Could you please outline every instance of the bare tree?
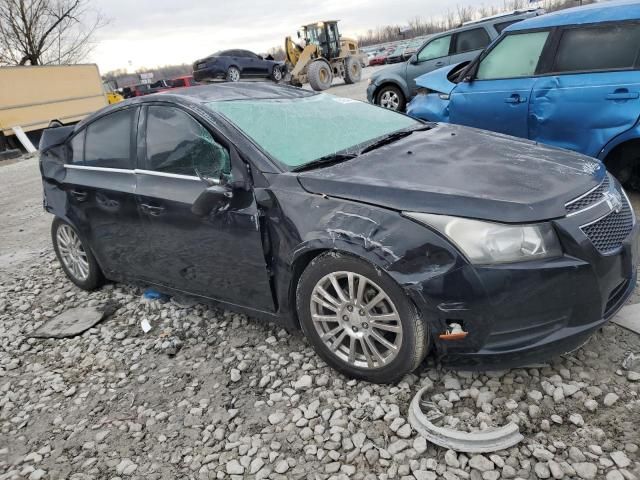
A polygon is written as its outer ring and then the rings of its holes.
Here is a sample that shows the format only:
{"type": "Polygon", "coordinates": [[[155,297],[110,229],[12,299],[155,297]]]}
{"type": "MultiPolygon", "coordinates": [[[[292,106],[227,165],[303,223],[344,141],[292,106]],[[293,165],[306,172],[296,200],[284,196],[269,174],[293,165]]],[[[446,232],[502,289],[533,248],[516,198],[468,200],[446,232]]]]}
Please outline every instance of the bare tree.
{"type": "Polygon", "coordinates": [[[70,64],[82,61],[94,47],[94,38],[96,30],[105,25],[106,21],[100,12],[91,8],[88,0],[0,0],[0,64],[9,65],[23,65],[70,64]]]}

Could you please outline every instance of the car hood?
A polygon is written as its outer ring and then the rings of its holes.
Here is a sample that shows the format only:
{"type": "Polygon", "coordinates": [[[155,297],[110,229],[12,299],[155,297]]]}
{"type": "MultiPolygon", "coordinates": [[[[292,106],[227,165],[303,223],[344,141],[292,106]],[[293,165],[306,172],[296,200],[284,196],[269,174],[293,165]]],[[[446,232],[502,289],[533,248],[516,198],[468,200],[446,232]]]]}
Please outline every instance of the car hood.
{"type": "Polygon", "coordinates": [[[563,217],[566,213],[564,204],[597,185],[605,175],[605,168],[598,160],[566,150],[557,149],[496,133],[461,126],[440,124],[429,130],[416,132],[405,138],[345,162],[328,167],[300,173],[298,179],[303,188],[310,192],[376,205],[400,211],[410,211],[459,216],[508,223],[534,222],[563,217]]]}
{"type": "Polygon", "coordinates": [[[373,82],[381,78],[387,78],[391,75],[395,75],[404,76],[406,69],[406,62],[401,62],[403,63],[393,64],[382,69],[371,77],[373,82]]]}
{"type": "Polygon", "coordinates": [[[433,71],[422,75],[416,78],[415,83],[420,87],[429,89],[439,93],[450,94],[457,84],[449,81],[448,76],[450,72],[457,68],[460,63],[454,65],[450,65],[433,71]]]}

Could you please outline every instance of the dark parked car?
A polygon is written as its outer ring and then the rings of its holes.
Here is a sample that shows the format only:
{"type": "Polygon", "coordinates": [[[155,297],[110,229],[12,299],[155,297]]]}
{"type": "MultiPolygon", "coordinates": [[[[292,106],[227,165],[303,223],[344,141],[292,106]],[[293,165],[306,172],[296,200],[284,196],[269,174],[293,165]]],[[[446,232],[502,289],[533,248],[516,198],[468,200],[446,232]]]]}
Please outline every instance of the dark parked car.
{"type": "Polygon", "coordinates": [[[52,236],[55,251],[69,279],[83,289],[95,289],[106,279],[152,284],[161,290],[187,292],[257,317],[283,322],[289,329],[300,327],[324,361],[347,375],[376,382],[394,382],[417,367],[430,350],[446,361],[499,366],[524,365],[577,348],[622,306],[635,287],[638,229],[632,209],[621,186],[595,158],[462,126],[428,124],[382,108],[291,87],[260,83],[204,85],[135,99],[105,108],[74,126],[46,129],[40,147],[46,211],[53,213],[52,236]]]}
{"type": "Polygon", "coordinates": [[[239,81],[243,78],[270,78],[278,83],[283,78],[283,67],[282,63],[272,59],[266,59],[252,52],[245,50],[226,50],[217,52],[203,59],[196,61],[193,66],[193,77],[196,82],[212,81],[218,79],[224,79],[231,82],[235,82],[239,81]]]}

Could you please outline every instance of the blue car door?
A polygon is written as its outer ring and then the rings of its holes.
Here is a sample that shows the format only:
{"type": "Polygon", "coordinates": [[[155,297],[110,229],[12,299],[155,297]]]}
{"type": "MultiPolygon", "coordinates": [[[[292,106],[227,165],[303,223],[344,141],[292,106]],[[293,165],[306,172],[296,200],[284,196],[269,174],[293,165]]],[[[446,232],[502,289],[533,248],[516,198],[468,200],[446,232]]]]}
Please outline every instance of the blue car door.
{"type": "Polygon", "coordinates": [[[452,92],[450,98],[450,122],[490,130],[510,135],[527,138],[528,134],[528,112],[530,95],[536,80],[536,73],[542,53],[549,36],[549,30],[508,34],[496,43],[481,60],[471,81],[461,82],[452,92]]]}
{"type": "Polygon", "coordinates": [[[534,86],[530,111],[529,137],[541,142],[577,151],[592,156],[597,156],[601,150],[610,140],[634,126],[640,116],[640,73],[637,62],[640,46],[640,23],[623,23],[568,27],[559,32],[558,44],[552,70],[553,75],[541,77],[534,86]]]}

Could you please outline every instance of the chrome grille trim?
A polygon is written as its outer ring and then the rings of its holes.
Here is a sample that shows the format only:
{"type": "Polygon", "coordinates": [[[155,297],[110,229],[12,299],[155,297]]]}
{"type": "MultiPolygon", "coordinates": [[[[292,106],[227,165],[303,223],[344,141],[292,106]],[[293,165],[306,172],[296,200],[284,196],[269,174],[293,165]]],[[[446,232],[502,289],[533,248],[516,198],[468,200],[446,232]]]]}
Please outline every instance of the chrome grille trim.
{"type": "Polygon", "coordinates": [[[565,204],[565,208],[567,212],[567,216],[572,216],[583,212],[598,205],[604,201],[604,193],[608,191],[611,187],[611,179],[608,172],[600,184],[585,193],[565,204]]]}

